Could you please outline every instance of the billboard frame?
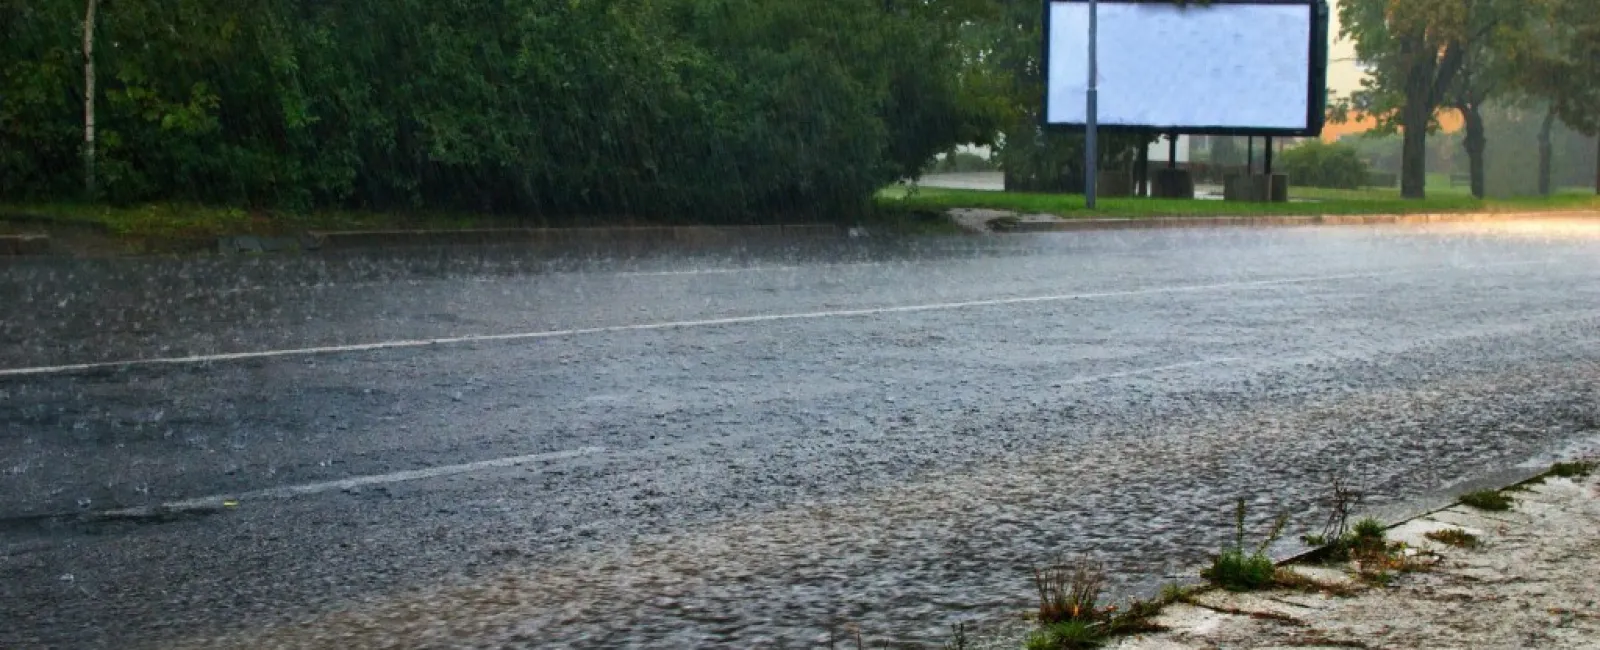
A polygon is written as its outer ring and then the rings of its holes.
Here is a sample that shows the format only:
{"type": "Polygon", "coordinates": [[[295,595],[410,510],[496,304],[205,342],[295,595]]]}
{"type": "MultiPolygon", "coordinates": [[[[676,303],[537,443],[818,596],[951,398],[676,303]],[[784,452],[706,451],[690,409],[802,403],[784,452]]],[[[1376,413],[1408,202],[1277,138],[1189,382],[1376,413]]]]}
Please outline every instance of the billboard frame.
{"type": "MultiPolygon", "coordinates": [[[[1209,5],[1286,5],[1309,6],[1311,10],[1310,41],[1308,45],[1309,67],[1306,126],[1301,128],[1207,126],[1203,125],[1132,125],[1110,124],[1100,120],[1097,130],[1114,133],[1306,137],[1319,137],[1325,127],[1328,96],[1327,83],[1327,68],[1329,61],[1330,9],[1326,0],[1210,0],[1209,5]]],[[[1051,7],[1057,4],[1087,4],[1089,0],[1043,0],[1042,5],[1042,34],[1040,48],[1040,70],[1043,92],[1039,121],[1044,130],[1054,132],[1075,132],[1088,130],[1085,122],[1049,122],[1050,92],[1051,7]]],[[[1104,4],[1174,4],[1172,0],[1097,0],[1104,4]]],[[[1192,10],[1204,10],[1206,6],[1193,6],[1192,10]]]]}

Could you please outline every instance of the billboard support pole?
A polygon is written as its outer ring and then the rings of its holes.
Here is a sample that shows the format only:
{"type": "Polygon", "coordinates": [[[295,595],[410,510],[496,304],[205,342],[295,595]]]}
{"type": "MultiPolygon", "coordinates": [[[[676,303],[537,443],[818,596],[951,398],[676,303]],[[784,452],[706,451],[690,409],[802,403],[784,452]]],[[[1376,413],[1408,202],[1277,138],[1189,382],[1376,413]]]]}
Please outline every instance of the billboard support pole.
{"type": "Polygon", "coordinates": [[[1264,173],[1271,176],[1273,165],[1273,137],[1268,135],[1265,139],[1264,160],[1264,173]]]}
{"type": "MultiPolygon", "coordinates": [[[[1136,196],[1142,197],[1146,197],[1150,195],[1149,188],[1149,168],[1150,158],[1149,151],[1151,143],[1147,141],[1139,148],[1137,164],[1137,175],[1136,196]]],[[[1597,184],[1597,192],[1600,192],[1600,184],[1597,184]]]]}
{"type": "Polygon", "coordinates": [[[1168,161],[1167,169],[1176,169],[1177,144],[1179,135],[1175,132],[1168,135],[1168,161]]]}
{"type": "Polygon", "coordinates": [[[1088,74],[1085,151],[1085,184],[1086,208],[1095,210],[1097,197],[1098,129],[1097,83],[1098,69],[1098,11],[1097,0],[1089,0],[1088,59],[1088,74]]]}

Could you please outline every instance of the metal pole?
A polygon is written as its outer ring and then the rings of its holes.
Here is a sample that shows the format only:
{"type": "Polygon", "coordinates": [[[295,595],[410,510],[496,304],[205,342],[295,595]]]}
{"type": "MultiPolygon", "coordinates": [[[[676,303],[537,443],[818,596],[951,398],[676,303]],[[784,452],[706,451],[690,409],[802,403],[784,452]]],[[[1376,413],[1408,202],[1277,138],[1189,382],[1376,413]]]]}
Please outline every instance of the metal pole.
{"type": "MultiPolygon", "coordinates": [[[[1136,196],[1145,197],[1149,196],[1149,150],[1151,143],[1147,143],[1139,147],[1137,167],[1137,177],[1138,175],[1136,196]]],[[[1597,192],[1600,192],[1600,185],[1597,185],[1597,192]]]]}
{"type": "Polygon", "coordinates": [[[1274,141],[1271,136],[1267,136],[1265,140],[1264,157],[1264,173],[1267,175],[1272,175],[1274,154],[1273,145],[1274,141]]]}
{"type": "Polygon", "coordinates": [[[1088,59],[1088,76],[1085,151],[1086,208],[1095,210],[1097,201],[1098,108],[1097,104],[1098,48],[1097,38],[1098,32],[1097,0],[1089,0],[1088,59]]]}

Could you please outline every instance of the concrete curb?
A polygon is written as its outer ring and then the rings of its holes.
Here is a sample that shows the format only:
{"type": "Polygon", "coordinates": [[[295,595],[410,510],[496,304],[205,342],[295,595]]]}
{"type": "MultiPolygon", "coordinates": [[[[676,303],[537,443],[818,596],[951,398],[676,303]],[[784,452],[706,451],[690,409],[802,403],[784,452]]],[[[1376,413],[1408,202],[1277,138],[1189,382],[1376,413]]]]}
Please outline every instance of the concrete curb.
{"type": "Polygon", "coordinates": [[[0,256],[12,256],[43,255],[49,253],[51,246],[51,238],[47,235],[26,234],[24,235],[0,235],[0,256]]]}
{"type": "MultiPolygon", "coordinates": [[[[1456,494],[1483,489],[1501,491],[1524,485],[1549,473],[1552,468],[1545,466],[1541,468],[1518,467],[1496,472],[1489,478],[1465,481],[1452,487],[1452,496],[1430,496],[1420,500],[1422,504],[1406,510],[1406,514],[1400,516],[1391,522],[1387,517],[1379,519],[1385,522],[1386,530],[1393,530],[1413,521],[1436,514],[1460,504],[1456,494]]],[[[1305,550],[1275,562],[1279,567],[1302,563],[1315,558],[1327,548],[1318,547],[1305,550]]]]}
{"type": "Polygon", "coordinates": [[[1019,233],[1064,232],[1135,229],[1215,227],[1305,226],[1330,225],[1417,225],[1447,223],[1473,223],[1541,219],[1595,218],[1597,213],[1592,211],[1538,212],[1385,214],[1367,215],[1257,216],[1182,217],[1067,219],[1056,221],[1021,221],[1004,232],[1019,233]]]}

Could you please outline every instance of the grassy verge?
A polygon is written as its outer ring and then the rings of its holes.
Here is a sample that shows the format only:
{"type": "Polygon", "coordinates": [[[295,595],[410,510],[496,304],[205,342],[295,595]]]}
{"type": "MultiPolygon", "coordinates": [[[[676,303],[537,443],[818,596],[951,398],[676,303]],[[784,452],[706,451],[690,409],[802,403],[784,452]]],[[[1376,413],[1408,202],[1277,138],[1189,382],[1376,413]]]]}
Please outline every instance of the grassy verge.
{"type": "Polygon", "coordinates": [[[1294,188],[1290,197],[1309,201],[1284,203],[1254,203],[1199,200],[1136,198],[1106,198],[1100,200],[1096,210],[1085,209],[1082,195],[1025,193],[937,188],[915,188],[893,187],[879,193],[875,200],[882,209],[939,212],[955,208],[984,208],[1029,213],[1053,214],[1066,218],[1127,218],[1177,216],[1244,216],[1259,215],[1292,216],[1535,211],[1600,210],[1600,195],[1574,191],[1546,197],[1478,200],[1469,195],[1439,192],[1421,201],[1401,199],[1397,190],[1328,190],[1312,188],[1294,188]]]}
{"type": "Polygon", "coordinates": [[[0,204],[0,221],[11,220],[10,228],[18,228],[20,224],[43,227],[86,228],[121,237],[172,239],[199,239],[230,235],[284,235],[310,230],[360,230],[410,228],[465,228],[486,227],[508,221],[502,218],[473,215],[436,213],[387,213],[321,210],[308,212],[260,211],[177,203],[161,203],[131,206],[60,203],[28,203],[24,204],[0,204]]]}
{"type": "MultiPolygon", "coordinates": [[[[159,203],[131,206],[64,203],[0,203],[0,234],[60,229],[88,229],[117,237],[171,240],[184,239],[206,239],[234,235],[292,235],[310,230],[333,231],[394,230],[398,229],[439,230],[509,227],[555,227],[687,225],[683,223],[607,218],[520,218],[515,216],[437,212],[383,212],[318,210],[306,212],[252,210],[179,203],[159,203]]],[[[883,209],[876,205],[855,221],[870,230],[912,234],[959,234],[962,230],[934,211],[920,211],[896,205],[883,209]]],[[[801,217],[784,222],[806,222],[801,217]]]]}

